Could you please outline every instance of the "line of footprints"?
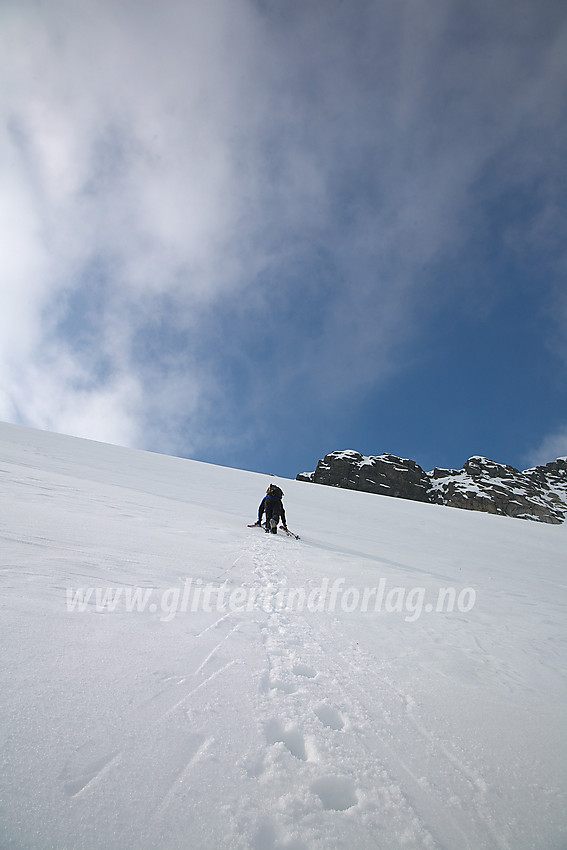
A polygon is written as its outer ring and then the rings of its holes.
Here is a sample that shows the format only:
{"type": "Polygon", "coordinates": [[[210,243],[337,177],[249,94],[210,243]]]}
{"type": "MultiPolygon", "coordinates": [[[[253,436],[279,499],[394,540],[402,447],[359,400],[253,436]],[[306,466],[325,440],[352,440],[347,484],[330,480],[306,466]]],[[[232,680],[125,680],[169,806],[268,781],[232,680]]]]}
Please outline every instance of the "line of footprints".
{"type": "MultiPolygon", "coordinates": [[[[334,775],[319,776],[311,782],[310,789],[320,800],[324,809],[328,810],[343,811],[355,806],[358,802],[354,783],[349,777],[334,775]]],[[[269,746],[283,744],[292,756],[303,762],[319,760],[315,757],[310,759],[309,746],[297,724],[285,725],[277,719],[273,718],[266,723],[265,729],[266,741],[269,746]]],[[[289,677],[289,673],[279,676],[275,675],[271,662],[271,654],[266,647],[270,668],[264,676],[262,683],[262,691],[266,694],[274,690],[290,695],[297,691],[297,684],[289,677]]],[[[321,702],[313,710],[320,723],[328,729],[339,732],[344,728],[345,722],[339,710],[327,702],[321,702]]],[[[301,679],[315,679],[318,675],[316,670],[308,664],[297,662],[291,668],[292,675],[301,679]]],[[[259,775],[264,768],[258,763],[256,769],[249,772],[259,775]]],[[[270,637],[264,636],[264,643],[268,642],[270,637]]],[[[284,654],[276,650],[275,655],[284,654]]]]}

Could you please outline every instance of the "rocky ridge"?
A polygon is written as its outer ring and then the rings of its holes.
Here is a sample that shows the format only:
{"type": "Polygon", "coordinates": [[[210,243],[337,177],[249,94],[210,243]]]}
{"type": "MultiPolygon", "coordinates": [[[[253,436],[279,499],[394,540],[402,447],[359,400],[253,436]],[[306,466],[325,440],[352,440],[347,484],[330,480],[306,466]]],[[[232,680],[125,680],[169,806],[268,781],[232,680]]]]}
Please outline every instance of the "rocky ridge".
{"type": "Polygon", "coordinates": [[[387,454],[376,456],[365,456],[353,450],[331,452],[319,461],[315,472],[297,474],[298,480],[424,502],[555,524],[562,523],[567,515],[567,458],[560,458],[553,462],[522,471],[479,456],[471,457],[460,470],[435,468],[432,472],[426,472],[414,461],[387,454]]]}

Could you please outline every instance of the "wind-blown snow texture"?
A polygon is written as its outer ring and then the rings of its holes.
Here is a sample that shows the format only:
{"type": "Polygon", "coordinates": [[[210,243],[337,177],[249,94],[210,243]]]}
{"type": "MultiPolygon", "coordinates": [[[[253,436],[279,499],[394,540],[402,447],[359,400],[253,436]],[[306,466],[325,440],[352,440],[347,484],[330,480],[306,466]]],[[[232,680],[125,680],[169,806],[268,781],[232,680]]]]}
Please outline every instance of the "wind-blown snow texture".
{"type": "Polygon", "coordinates": [[[1,701],[3,769],[0,778],[0,846],[5,850],[232,848],[455,848],[565,848],[566,767],[565,606],[567,527],[536,524],[281,479],[290,527],[301,535],[301,542],[247,528],[270,479],[265,476],[3,425],[0,429],[0,479],[3,493],[1,591],[1,701]],[[344,588],[386,587],[390,609],[361,611],[354,592],[330,610],[219,610],[209,604],[170,617],[163,602],[190,579],[226,590],[270,595],[286,587],[313,592],[344,577],[344,588]],[[79,588],[141,587],[152,601],[142,613],[88,603],[85,611],[67,610],[67,592],[79,588]],[[434,602],[441,587],[475,590],[477,603],[469,610],[419,612],[397,601],[419,598],[418,587],[434,602]]]}

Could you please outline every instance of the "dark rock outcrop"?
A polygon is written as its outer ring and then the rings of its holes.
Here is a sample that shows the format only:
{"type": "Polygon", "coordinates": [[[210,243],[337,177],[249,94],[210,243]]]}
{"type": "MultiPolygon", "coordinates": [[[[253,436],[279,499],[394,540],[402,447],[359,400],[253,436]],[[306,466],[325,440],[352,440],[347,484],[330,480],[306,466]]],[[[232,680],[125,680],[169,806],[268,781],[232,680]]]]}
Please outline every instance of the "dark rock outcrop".
{"type": "Polygon", "coordinates": [[[331,452],[320,460],[315,471],[298,475],[299,480],[395,497],[549,523],[562,523],[567,513],[567,459],[562,459],[521,472],[512,466],[500,464],[486,458],[476,456],[469,459],[461,470],[436,468],[428,474],[415,462],[387,454],[366,457],[354,450],[331,452]]]}
{"type": "Polygon", "coordinates": [[[366,457],[355,451],[349,450],[341,452],[333,452],[320,460],[311,480],[317,483],[391,496],[418,501],[428,501],[429,478],[418,464],[410,460],[404,460],[389,454],[385,454],[377,457],[366,457]]]}

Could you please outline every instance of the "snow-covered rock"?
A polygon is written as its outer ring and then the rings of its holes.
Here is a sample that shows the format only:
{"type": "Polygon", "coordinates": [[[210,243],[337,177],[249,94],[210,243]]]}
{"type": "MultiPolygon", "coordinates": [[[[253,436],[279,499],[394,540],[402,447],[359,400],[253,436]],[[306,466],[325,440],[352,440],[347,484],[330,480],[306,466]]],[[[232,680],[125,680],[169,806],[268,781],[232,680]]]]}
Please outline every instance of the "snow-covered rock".
{"type": "Polygon", "coordinates": [[[320,460],[315,471],[299,475],[298,480],[454,507],[555,524],[563,522],[567,513],[567,461],[563,459],[522,472],[509,465],[503,465],[479,456],[470,457],[461,470],[436,468],[427,474],[416,462],[387,454],[366,457],[353,450],[331,452],[320,460]]]}
{"type": "Polygon", "coordinates": [[[502,465],[482,457],[471,457],[460,471],[435,469],[431,475],[430,500],[439,504],[549,523],[559,523],[563,521],[567,512],[567,463],[561,460],[549,465],[550,469],[542,467],[522,472],[509,465],[502,465]]]}

